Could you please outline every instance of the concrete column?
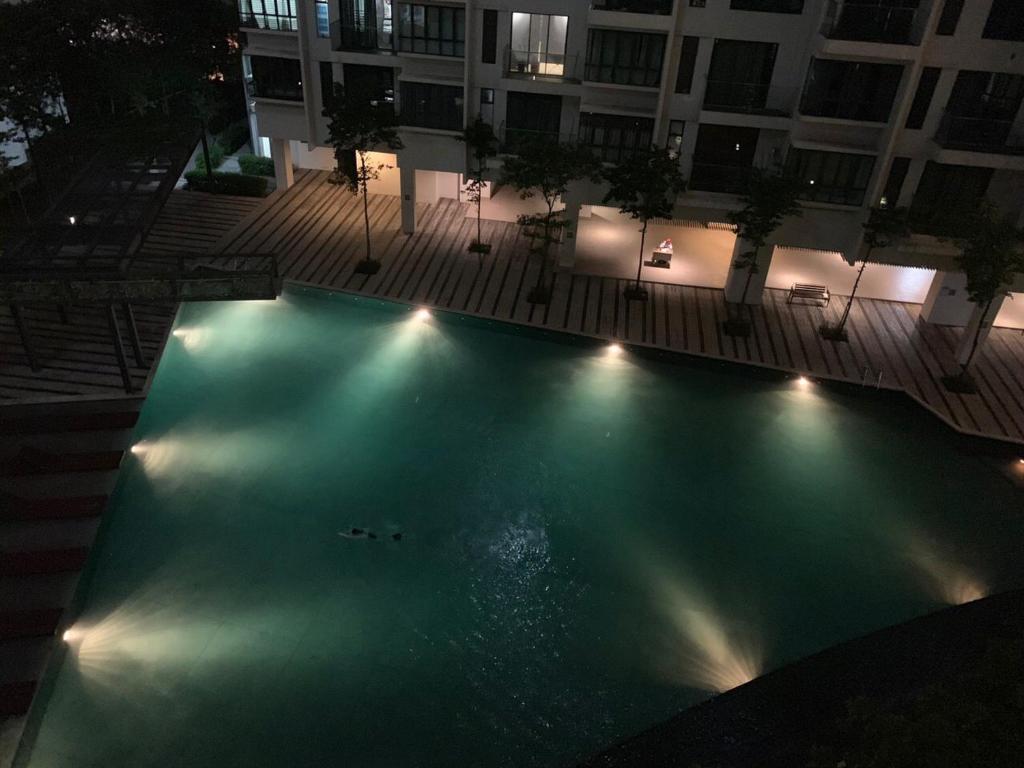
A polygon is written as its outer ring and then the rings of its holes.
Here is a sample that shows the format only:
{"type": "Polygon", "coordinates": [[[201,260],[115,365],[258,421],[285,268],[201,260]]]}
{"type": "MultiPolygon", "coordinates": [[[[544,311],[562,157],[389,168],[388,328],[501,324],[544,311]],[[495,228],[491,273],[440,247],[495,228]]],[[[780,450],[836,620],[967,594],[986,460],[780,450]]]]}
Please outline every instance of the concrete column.
{"type": "Polygon", "coordinates": [[[990,332],[992,324],[1000,309],[1005,296],[1001,295],[996,297],[989,307],[987,312],[984,312],[984,307],[971,303],[972,311],[964,332],[958,343],[956,351],[956,360],[961,365],[966,365],[974,345],[975,335],[977,331],[977,343],[979,350],[985,342],[990,332]]]}
{"type": "MultiPolygon", "coordinates": [[[[725,295],[726,301],[733,303],[741,302],[749,274],[746,267],[736,267],[737,260],[742,253],[753,250],[753,246],[750,242],[737,237],[732,256],[725,286],[725,295]]],[[[757,264],[758,271],[749,275],[750,281],[745,304],[756,305],[762,304],[762,294],[774,249],[774,245],[769,244],[762,247],[758,257],[757,264]]]]}
{"type": "Polygon", "coordinates": [[[921,316],[926,322],[942,325],[963,327],[967,324],[975,308],[967,293],[965,275],[960,272],[940,272],[936,273],[930,285],[922,310],[921,316]]]}
{"type": "Polygon", "coordinates": [[[565,223],[562,240],[559,246],[557,262],[559,267],[571,269],[575,261],[575,252],[578,235],[582,196],[579,190],[573,188],[571,184],[566,194],[562,201],[565,207],[562,215],[565,223]]]}
{"type": "Polygon", "coordinates": [[[415,196],[418,201],[430,205],[435,205],[440,197],[438,187],[438,175],[436,171],[422,170],[415,170],[415,196]]]}
{"type": "Polygon", "coordinates": [[[416,172],[413,166],[399,164],[400,176],[401,208],[402,231],[407,234],[413,234],[416,230],[416,172]]]}
{"type": "Polygon", "coordinates": [[[276,185],[278,190],[288,189],[294,182],[294,174],[292,153],[290,141],[286,139],[272,138],[271,143],[271,152],[274,163],[276,185]]]}

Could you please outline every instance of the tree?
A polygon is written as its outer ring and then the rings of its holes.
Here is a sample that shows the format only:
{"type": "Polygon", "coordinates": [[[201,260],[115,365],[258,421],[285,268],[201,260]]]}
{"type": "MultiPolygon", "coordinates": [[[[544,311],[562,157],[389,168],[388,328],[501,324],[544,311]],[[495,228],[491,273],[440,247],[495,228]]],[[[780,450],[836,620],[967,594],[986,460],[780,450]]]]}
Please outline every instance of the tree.
{"type": "Polygon", "coordinates": [[[369,152],[381,147],[393,150],[403,149],[403,144],[396,130],[392,105],[380,103],[366,92],[351,89],[347,90],[335,82],[333,100],[325,111],[329,120],[329,142],[334,150],[336,165],[330,182],[346,186],[354,193],[362,192],[365,230],[365,258],[356,265],[356,273],[373,274],[379,270],[380,262],[373,260],[368,209],[368,183],[378,178],[382,170],[391,167],[384,163],[370,164],[367,157],[369,152]]]}
{"type": "MultiPolygon", "coordinates": [[[[734,267],[747,270],[744,287],[739,304],[746,305],[753,276],[759,272],[758,258],[769,237],[787,217],[802,215],[798,197],[805,187],[801,181],[778,170],[768,171],[754,168],[746,191],[742,198],[744,205],[740,210],[729,213],[727,218],[736,229],[737,238],[750,244],[753,249],[741,252],[733,263],[734,267]]],[[[733,313],[723,326],[727,334],[745,336],[750,332],[749,320],[733,313]]]]}
{"type": "Polygon", "coordinates": [[[908,212],[906,208],[880,206],[871,208],[868,219],[862,225],[865,231],[864,238],[866,249],[861,265],[839,322],[834,325],[824,324],[818,329],[824,338],[834,341],[847,341],[845,326],[851,310],[855,295],[865,269],[869,262],[874,249],[890,247],[909,235],[908,212]]]}
{"type": "Polygon", "coordinates": [[[517,142],[517,155],[505,159],[502,181],[517,189],[522,199],[533,198],[538,192],[546,204],[546,213],[519,216],[519,224],[533,231],[530,253],[539,257],[540,261],[537,282],[526,298],[531,303],[547,303],[550,297],[550,290],[545,284],[545,276],[551,245],[557,242],[566,220],[554,208],[559,199],[566,195],[570,182],[585,178],[595,178],[599,171],[599,162],[589,149],[573,144],[562,144],[542,136],[534,136],[517,142]],[[540,245],[532,244],[539,238],[540,245]]]}
{"type": "Polygon", "coordinates": [[[970,335],[970,345],[966,359],[961,363],[961,373],[943,379],[948,389],[960,392],[976,392],[976,387],[968,370],[980,344],[983,331],[991,325],[990,313],[996,299],[1008,294],[1008,287],[1019,273],[1024,273],[1024,254],[1021,247],[1024,242],[1024,233],[1016,227],[1011,219],[1000,215],[990,202],[983,200],[975,211],[963,218],[959,236],[953,239],[960,252],[956,259],[958,267],[966,276],[968,295],[976,307],[974,316],[965,333],[970,335]]]}
{"type": "Polygon", "coordinates": [[[482,242],[481,206],[482,202],[482,191],[486,183],[484,177],[487,170],[487,158],[497,153],[497,140],[490,125],[477,116],[473,124],[466,128],[458,139],[466,144],[476,162],[476,166],[472,169],[470,181],[466,186],[471,202],[475,203],[477,211],[477,238],[467,249],[472,253],[477,253],[482,261],[484,256],[490,252],[491,246],[482,242]]]}
{"type": "Polygon", "coordinates": [[[619,164],[605,169],[603,176],[610,188],[604,198],[603,203],[618,202],[620,212],[642,221],[638,269],[635,285],[628,287],[624,292],[627,299],[646,300],[648,295],[640,283],[644,258],[644,247],[649,220],[656,218],[667,218],[671,216],[677,196],[685,190],[686,181],[679,170],[679,160],[666,148],[652,147],[627,158],[619,164]]]}

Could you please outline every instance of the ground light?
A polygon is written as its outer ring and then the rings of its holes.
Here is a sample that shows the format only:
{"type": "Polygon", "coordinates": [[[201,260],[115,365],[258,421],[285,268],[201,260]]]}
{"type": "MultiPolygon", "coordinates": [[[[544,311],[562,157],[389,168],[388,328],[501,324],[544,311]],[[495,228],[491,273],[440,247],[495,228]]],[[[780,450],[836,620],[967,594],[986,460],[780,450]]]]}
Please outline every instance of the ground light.
{"type": "Polygon", "coordinates": [[[422,308],[417,311],[415,315],[417,319],[423,321],[427,320],[432,316],[429,310],[425,308],[422,308]]]}
{"type": "Polygon", "coordinates": [[[617,343],[610,343],[607,347],[607,353],[611,355],[618,355],[622,353],[623,349],[621,345],[617,343]]]}

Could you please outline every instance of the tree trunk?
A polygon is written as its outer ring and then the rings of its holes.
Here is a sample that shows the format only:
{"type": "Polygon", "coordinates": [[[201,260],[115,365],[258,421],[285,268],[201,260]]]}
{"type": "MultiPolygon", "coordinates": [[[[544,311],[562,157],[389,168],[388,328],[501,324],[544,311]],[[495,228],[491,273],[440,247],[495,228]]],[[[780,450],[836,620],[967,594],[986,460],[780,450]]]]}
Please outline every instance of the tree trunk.
{"type": "Polygon", "coordinates": [[[363,194],[366,247],[366,261],[372,260],[371,251],[370,226],[368,212],[368,179],[366,174],[365,157],[364,153],[359,152],[360,166],[360,178],[363,194]]]}
{"type": "Polygon", "coordinates": [[[868,263],[871,253],[873,249],[869,247],[861,266],[840,320],[836,327],[837,332],[842,332],[848,319],[852,306],[855,295],[864,271],[868,263]]]}
{"type": "Polygon", "coordinates": [[[977,327],[974,332],[971,349],[967,359],[962,366],[962,372],[967,373],[968,369],[972,362],[979,345],[980,336],[982,331],[985,326],[985,321],[988,315],[994,301],[994,297],[989,299],[986,303],[977,327]]]}
{"type": "Polygon", "coordinates": [[[543,233],[543,241],[541,253],[541,262],[536,285],[536,289],[540,290],[543,285],[546,267],[549,253],[548,253],[551,242],[550,228],[554,202],[550,201],[548,204],[548,211],[545,219],[543,233]]]}
{"type": "Polygon", "coordinates": [[[204,120],[201,124],[201,142],[207,178],[212,184],[213,176],[213,172],[207,135],[206,124],[204,120]]]}
{"type": "Polygon", "coordinates": [[[644,218],[641,234],[641,239],[639,259],[636,283],[636,290],[639,291],[642,271],[646,232],[648,225],[648,220],[644,218]]]}

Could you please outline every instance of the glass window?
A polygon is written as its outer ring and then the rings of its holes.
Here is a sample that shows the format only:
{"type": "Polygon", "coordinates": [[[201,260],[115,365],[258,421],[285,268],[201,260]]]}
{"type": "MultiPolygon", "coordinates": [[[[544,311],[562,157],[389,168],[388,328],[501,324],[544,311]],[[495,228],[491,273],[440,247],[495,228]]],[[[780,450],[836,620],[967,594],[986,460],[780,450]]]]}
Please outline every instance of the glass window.
{"type": "Polygon", "coordinates": [[[942,69],[933,67],[926,67],[922,70],[915,94],[906,122],[905,127],[909,129],[921,129],[929,109],[934,92],[942,69]]]}
{"type": "Polygon", "coordinates": [[[430,83],[402,82],[400,86],[400,107],[401,115],[400,124],[410,126],[457,131],[463,129],[463,91],[462,87],[439,85],[430,83]]]}
{"type": "Polygon", "coordinates": [[[665,42],[665,34],[643,33],[603,29],[589,29],[585,78],[590,81],[649,87],[658,87],[660,81],[665,42]]]}
{"type": "Polygon", "coordinates": [[[945,0],[936,30],[936,34],[949,36],[954,35],[957,27],[964,4],[964,0],[945,0]]]}
{"type": "Polygon", "coordinates": [[[753,42],[723,39],[717,39],[714,44],[704,100],[704,105],[739,110],[759,110],[766,104],[778,46],[774,43],[753,42]]]}
{"type": "Polygon", "coordinates": [[[685,36],[683,39],[677,76],[675,92],[679,94],[689,94],[691,90],[696,58],[699,45],[699,37],[685,36]]]}
{"type": "Polygon", "coordinates": [[[250,56],[252,96],[259,98],[268,98],[295,101],[303,101],[300,62],[296,59],[261,56],[250,56]]]}
{"type": "Polygon", "coordinates": [[[296,0],[239,0],[240,25],[244,27],[280,31],[293,31],[297,29],[296,0]]]}
{"type": "Polygon", "coordinates": [[[327,0],[316,0],[315,13],[316,11],[316,25],[318,37],[325,38],[330,37],[330,32],[329,9],[327,0]]]}
{"type": "Polygon", "coordinates": [[[814,59],[811,64],[800,107],[801,114],[807,115],[873,122],[887,122],[903,70],[902,65],[882,64],[822,59],[814,59]]]}
{"type": "Polygon", "coordinates": [[[402,52],[422,53],[443,56],[460,57],[464,55],[465,41],[465,9],[449,6],[430,6],[399,3],[399,23],[398,50],[402,52]]]}
{"type": "Polygon", "coordinates": [[[791,148],[787,157],[786,170],[805,184],[801,199],[810,201],[855,206],[862,205],[875,160],[874,156],[809,150],[791,148]]]}
{"type": "Polygon", "coordinates": [[[948,234],[956,224],[959,217],[950,215],[950,211],[969,210],[974,207],[985,197],[994,170],[990,168],[950,165],[928,161],[917,188],[910,208],[910,222],[915,231],[939,235],[948,234]]]}
{"type": "Polygon", "coordinates": [[[616,163],[633,156],[640,150],[648,149],[652,145],[654,119],[592,113],[580,113],[579,141],[581,145],[590,147],[602,161],[616,163]]]}
{"type": "Polygon", "coordinates": [[[983,38],[1013,41],[1024,41],[1024,8],[1019,0],[994,0],[982,34],[983,38]]]}
{"type": "Polygon", "coordinates": [[[568,17],[514,12],[512,16],[511,39],[508,68],[509,72],[519,72],[560,77],[566,75],[566,42],[568,17]]]}
{"type": "Polygon", "coordinates": [[[730,8],[734,10],[756,11],[765,12],[799,14],[803,11],[804,0],[731,0],[730,4],[730,8]]]}

